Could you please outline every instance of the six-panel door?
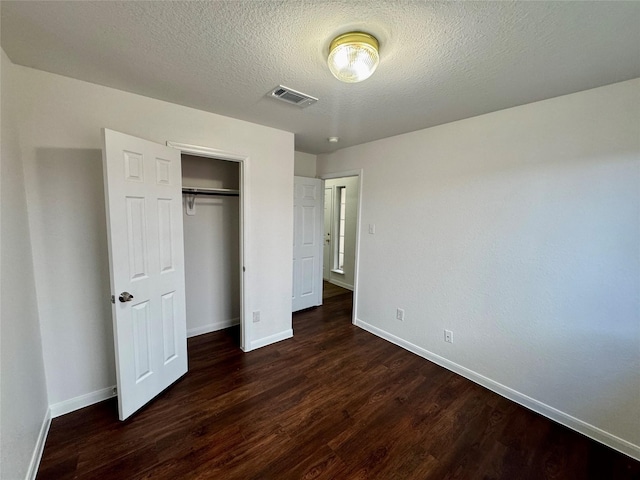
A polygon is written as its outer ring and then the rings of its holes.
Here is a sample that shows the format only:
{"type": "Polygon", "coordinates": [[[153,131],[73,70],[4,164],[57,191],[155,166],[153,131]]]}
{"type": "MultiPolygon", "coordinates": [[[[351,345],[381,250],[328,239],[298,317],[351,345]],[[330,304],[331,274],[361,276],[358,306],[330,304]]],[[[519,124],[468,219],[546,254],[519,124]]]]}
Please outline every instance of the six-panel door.
{"type": "Polygon", "coordinates": [[[294,224],[292,312],[322,304],[322,235],[323,215],[322,180],[303,177],[294,177],[294,224]]]}
{"type": "Polygon", "coordinates": [[[187,372],[186,322],[180,154],[178,150],[103,128],[103,158],[109,244],[111,287],[115,302],[112,306],[116,359],[119,417],[124,420],[187,372]]]}

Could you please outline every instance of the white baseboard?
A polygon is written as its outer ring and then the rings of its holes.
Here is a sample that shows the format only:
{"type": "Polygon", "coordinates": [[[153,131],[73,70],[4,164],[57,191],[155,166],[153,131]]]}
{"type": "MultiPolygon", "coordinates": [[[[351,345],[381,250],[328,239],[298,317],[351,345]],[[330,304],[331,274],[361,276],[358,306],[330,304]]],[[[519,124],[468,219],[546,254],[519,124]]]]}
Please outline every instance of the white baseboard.
{"type": "Polygon", "coordinates": [[[240,317],[238,317],[224,321],[211,323],[198,327],[192,328],[187,330],[187,338],[189,338],[200,335],[220,330],[234,326],[239,325],[240,321],[240,317]]]}
{"type": "Polygon", "coordinates": [[[52,418],[50,409],[47,409],[38,436],[34,450],[29,465],[26,478],[28,480],[35,480],[39,468],[43,453],[52,418]]]}
{"type": "Polygon", "coordinates": [[[250,350],[252,350],[266,346],[289,338],[293,337],[293,330],[289,329],[273,335],[256,340],[250,342],[250,350]]]}
{"type": "Polygon", "coordinates": [[[353,285],[348,284],[339,280],[334,279],[330,279],[329,282],[330,283],[334,284],[343,288],[353,291],[354,289],[353,285]]]}
{"type": "Polygon", "coordinates": [[[365,322],[360,319],[356,319],[356,325],[369,332],[468,379],[502,396],[580,433],[592,439],[608,446],[637,460],[640,460],[640,446],[636,445],[537,400],[510,388],[467,368],[446,359],[436,354],[411,343],[365,322]]]}
{"type": "Polygon", "coordinates": [[[115,396],[114,391],[116,385],[92,392],[57,403],[50,406],[51,417],[54,418],[94,404],[115,396]]]}

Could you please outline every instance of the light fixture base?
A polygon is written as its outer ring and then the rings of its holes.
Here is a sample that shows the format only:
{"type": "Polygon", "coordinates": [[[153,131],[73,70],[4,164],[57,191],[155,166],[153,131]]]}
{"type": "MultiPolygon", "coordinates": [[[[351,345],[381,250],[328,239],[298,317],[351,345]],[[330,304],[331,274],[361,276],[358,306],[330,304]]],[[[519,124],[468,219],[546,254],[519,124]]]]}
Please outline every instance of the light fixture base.
{"type": "Polygon", "coordinates": [[[349,32],[340,35],[332,40],[329,49],[330,53],[336,48],[344,44],[361,43],[369,45],[377,51],[379,50],[379,42],[374,36],[367,33],[361,32],[349,32]]]}

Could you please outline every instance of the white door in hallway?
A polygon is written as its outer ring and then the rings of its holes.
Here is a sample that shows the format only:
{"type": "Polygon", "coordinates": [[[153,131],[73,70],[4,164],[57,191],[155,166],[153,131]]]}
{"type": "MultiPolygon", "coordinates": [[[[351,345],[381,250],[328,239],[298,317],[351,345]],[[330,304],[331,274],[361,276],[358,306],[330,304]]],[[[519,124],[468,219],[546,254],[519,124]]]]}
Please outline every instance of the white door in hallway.
{"type": "Polygon", "coordinates": [[[182,208],[181,156],[178,150],[103,128],[103,161],[106,199],[113,320],[119,412],[120,421],[127,418],[187,372],[186,316],[182,208]]]}
{"type": "Polygon", "coordinates": [[[292,312],[322,304],[322,255],[323,201],[322,197],[323,183],[320,179],[301,177],[294,177],[294,228],[293,251],[293,279],[292,312]]]}

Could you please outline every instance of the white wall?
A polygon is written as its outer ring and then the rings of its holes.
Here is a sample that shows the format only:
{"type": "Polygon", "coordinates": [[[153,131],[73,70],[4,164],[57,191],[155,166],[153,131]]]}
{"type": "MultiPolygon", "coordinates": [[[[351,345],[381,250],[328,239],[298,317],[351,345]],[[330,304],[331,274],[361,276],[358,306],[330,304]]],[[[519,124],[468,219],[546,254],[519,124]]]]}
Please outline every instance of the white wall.
{"type": "Polygon", "coordinates": [[[635,80],[556,98],[361,145],[318,157],[318,174],[363,168],[362,229],[372,222],[378,227],[375,236],[361,231],[357,312],[362,326],[433,359],[640,459],[640,79],[635,80]],[[454,331],[454,344],[443,342],[443,329],[454,331]],[[405,322],[394,319],[397,306],[406,309],[405,322]]]}
{"type": "MultiPolygon", "coordinates": [[[[197,196],[195,202],[195,216],[187,215],[185,207],[187,196],[183,200],[183,209],[187,327],[188,337],[217,330],[238,324],[240,312],[239,197],[221,196],[197,196]]],[[[239,189],[239,179],[240,163],[186,155],[182,155],[182,170],[183,186],[213,188],[239,189]]]]}
{"type": "Polygon", "coordinates": [[[316,175],[316,160],[318,156],[302,152],[296,151],[294,153],[294,175],[314,178],[316,175]]]}
{"type": "Polygon", "coordinates": [[[291,335],[291,240],[293,233],[292,200],[294,155],[293,134],[15,65],[17,84],[13,92],[19,104],[18,111],[33,249],[37,297],[40,315],[49,400],[55,412],[78,407],[80,401],[89,402],[99,400],[115,382],[101,156],[101,128],[106,127],[160,143],[170,141],[211,147],[248,156],[248,179],[249,185],[247,239],[256,239],[246,245],[246,280],[249,310],[261,310],[261,322],[248,325],[247,338],[252,347],[291,335]]]}
{"type": "MultiPolygon", "coordinates": [[[[355,177],[346,177],[325,180],[325,193],[327,188],[331,188],[332,194],[334,215],[337,215],[336,196],[336,187],[342,186],[346,187],[346,194],[345,245],[345,252],[343,273],[332,271],[333,259],[331,258],[328,281],[352,290],[354,286],[355,257],[359,188],[359,177],[355,177]]],[[[332,242],[337,242],[338,238],[338,233],[335,229],[336,218],[333,222],[334,230],[331,235],[331,252],[335,247],[332,242]]]]}
{"type": "Polygon", "coordinates": [[[35,286],[25,192],[25,187],[18,134],[14,117],[16,79],[14,75],[13,66],[2,50],[1,55],[1,122],[0,211],[0,333],[1,365],[0,388],[0,479],[23,479],[34,474],[42,447],[45,433],[48,426],[48,405],[35,286]]]}

